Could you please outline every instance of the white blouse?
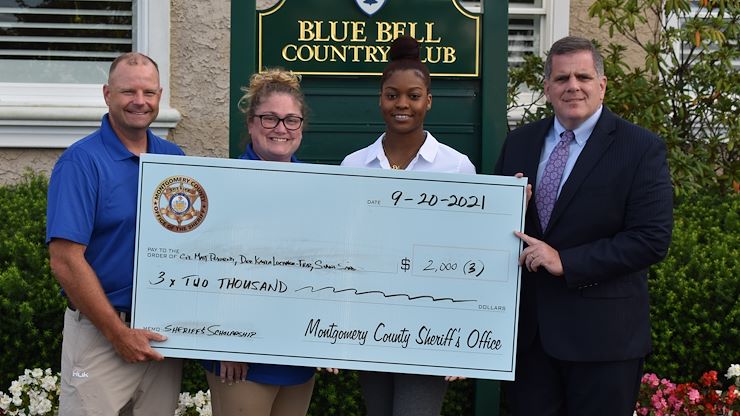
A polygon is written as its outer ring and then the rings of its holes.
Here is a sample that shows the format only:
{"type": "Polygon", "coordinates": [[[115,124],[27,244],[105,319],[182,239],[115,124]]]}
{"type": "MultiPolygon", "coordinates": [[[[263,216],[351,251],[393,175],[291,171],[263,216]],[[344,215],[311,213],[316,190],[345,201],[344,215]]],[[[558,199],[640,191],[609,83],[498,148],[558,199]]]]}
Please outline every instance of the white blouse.
{"type": "MultiPolygon", "coordinates": [[[[467,156],[444,144],[437,141],[431,133],[427,132],[426,139],[416,155],[404,170],[475,174],[475,168],[467,156]]],[[[390,169],[390,164],[385,154],[382,143],[386,133],[383,133],[374,143],[345,157],[341,164],[343,166],[390,169]]]]}

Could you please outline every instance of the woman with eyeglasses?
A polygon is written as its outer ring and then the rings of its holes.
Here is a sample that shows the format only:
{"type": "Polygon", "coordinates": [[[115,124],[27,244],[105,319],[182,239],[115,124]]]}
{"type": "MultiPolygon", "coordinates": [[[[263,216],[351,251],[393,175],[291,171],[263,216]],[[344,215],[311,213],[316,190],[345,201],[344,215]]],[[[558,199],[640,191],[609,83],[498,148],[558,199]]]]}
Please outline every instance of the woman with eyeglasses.
{"type": "MultiPolygon", "coordinates": [[[[204,361],[212,402],[213,415],[286,416],[305,416],[308,410],[313,390],[315,368],[267,364],[219,361],[204,361]]],[[[251,139],[240,159],[290,162],[298,162],[294,155],[301,143],[305,115],[307,110],[298,75],[281,69],[270,69],[262,73],[255,74],[251,77],[249,86],[243,89],[246,93],[239,101],[239,109],[245,113],[249,135],[251,139]]]]}

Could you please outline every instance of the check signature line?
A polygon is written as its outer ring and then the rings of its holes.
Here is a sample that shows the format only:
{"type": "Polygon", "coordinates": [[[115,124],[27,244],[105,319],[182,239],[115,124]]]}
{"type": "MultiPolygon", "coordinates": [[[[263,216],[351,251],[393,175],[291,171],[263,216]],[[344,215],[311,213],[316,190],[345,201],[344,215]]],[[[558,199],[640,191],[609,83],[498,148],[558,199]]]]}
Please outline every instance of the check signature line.
{"type": "Polygon", "coordinates": [[[400,297],[406,297],[407,299],[412,301],[420,299],[430,299],[435,302],[448,301],[455,303],[476,302],[478,300],[470,299],[438,298],[428,295],[413,296],[406,294],[386,294],[385,292],[376,290],[361,292],[354,288],[338,289],[332,286],[328,286],[317,289],[313,286],[309,285],[295,290],[296,293],[307,289],[314,293],[330,289],[333,293],[352,292],[358,296],[372,294],[382,294],[385,298],[400,297]]]}

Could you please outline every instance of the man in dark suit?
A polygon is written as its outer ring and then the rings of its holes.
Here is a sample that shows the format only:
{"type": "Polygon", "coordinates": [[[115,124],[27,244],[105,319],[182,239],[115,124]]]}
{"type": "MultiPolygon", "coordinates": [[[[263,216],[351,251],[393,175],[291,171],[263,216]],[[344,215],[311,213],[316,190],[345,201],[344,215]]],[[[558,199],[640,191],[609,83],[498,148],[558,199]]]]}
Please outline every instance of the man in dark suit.
{"type": "Polygon", "coordinates": [[[545,66],[544,90],[556,116],[520,127],[507,137],[496,167],[496,175],[526,175],[534,191],[526,215],[525,233],[515,233],[526,244],[519,260],[523,268],[515,382],[507,386],[507,396],[513,415],[632,415],[636,400],[645,357],[651,349],[647,277],[647,268],[665,257],[670,243],[672,228],[672,191],[663,141],[655,134],[621,119],[603,106],[607,80],[604,74],[603,59],[589,40],[568,36],[557,41],[549,52],[545,66]]]}

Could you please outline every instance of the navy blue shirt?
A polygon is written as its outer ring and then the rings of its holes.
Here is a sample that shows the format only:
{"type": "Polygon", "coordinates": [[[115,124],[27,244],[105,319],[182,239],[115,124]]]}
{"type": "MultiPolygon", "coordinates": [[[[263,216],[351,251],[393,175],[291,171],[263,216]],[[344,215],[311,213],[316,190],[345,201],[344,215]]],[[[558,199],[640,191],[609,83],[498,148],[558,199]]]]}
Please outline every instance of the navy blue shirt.
{"type": "MultiPolygon", "coordinates": [[[[246,148],[244,153],[238,157],[240,158],[238,159],[247,160],[261,160],[261,159],[256,153],[253,148],[252,143],[249,143],[246,148]]],[[[293,163],[300,163],[298,159],[293,155],[292,154],[290,162],[293,163]]]]}

